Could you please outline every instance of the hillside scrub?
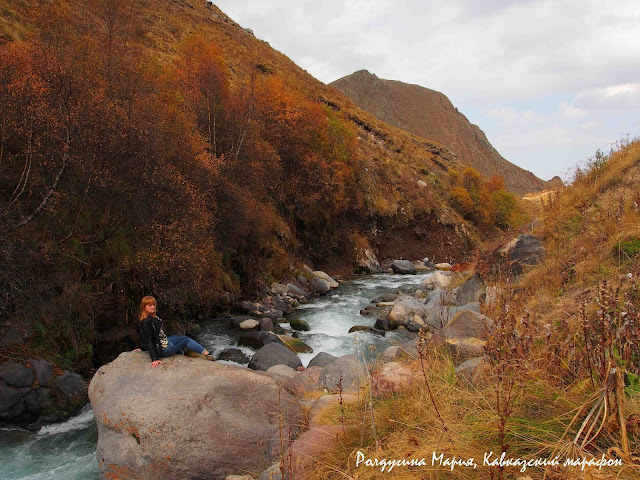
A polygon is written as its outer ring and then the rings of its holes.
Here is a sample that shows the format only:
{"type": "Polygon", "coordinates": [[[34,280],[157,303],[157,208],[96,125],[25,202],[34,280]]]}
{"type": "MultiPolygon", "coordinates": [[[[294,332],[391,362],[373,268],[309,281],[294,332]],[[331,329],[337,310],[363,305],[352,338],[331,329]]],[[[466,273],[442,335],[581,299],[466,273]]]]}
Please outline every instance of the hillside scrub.
{"type": "Polygon", "coordinates": [[[0,101],[2,108],[0,152],[1,203],[0,280],[4,293],[0,307],[3,316],[40,332],[35,341],[61,364],[90,369],[94,342],[103,333],[135,330],[135,300],[152,291],[168,308],[170,325],[175,309],[200,314],[210,311],[228,295],[252,290],[263,283],[288,273],[293,257],[336,255],[325,248],[349,215],[355,215],[363,202],[356,188],[357,157],[354,151],[354,134],[338,115],[296,93],[277,77],[254,75],[231,84],[228,67],[218,48],[201,37],[187,37],[172,62],[164,62],[137,46],[146,33],[137,28],[136,11],[125,2],[110,4],[87,2],[83,19],[55,6],[41,7],[38,32],[25,39],[0,46],[0,101]]]}
{"type": "MultiPolygon", "coordinates": [[[[32,340],[26,345],[60,365],[89,371],[136,343],[136,300],[152,292],[164,306],[168,330],[181,331],[183,320],[201,320],[214,310],[230,308],[240,296],[253,296],[262,287],[292,274],[301,261],[348,272],[363,244],[370,245],[381,256],[465,258],[480,241],[480,233],[449,205],[449,169],[463,169],[445,146],[384,124],[311,76],[229,19],[212,4],[191,0],[176,2],[118,0],[113,2],[55,0],[41,5],[0,2],[7,15],[0,25],[8,36],[0,38],[0,282],[4,294],[0,299],[3,328],[15,326],[32,340]]],[[[509,199],[491,214],[490,222],[506,225],[511,219],[509,199]]],[[[484,229],[484,215],[473,215],[469,219],[484,229]]],[[[11,356],[27,355],[17,349],[11,356]]]]}

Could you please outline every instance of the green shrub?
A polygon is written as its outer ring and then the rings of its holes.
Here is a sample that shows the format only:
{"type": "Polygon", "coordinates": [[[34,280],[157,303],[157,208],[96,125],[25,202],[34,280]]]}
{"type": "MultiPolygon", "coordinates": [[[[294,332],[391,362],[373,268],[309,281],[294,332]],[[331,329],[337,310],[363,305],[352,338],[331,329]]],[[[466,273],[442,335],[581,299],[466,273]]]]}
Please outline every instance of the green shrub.
{"type": "Polygon", "coordinates": [[[640,237],[634,237],[619,243],[615,244],[614,249],[614,256],[619,254],[626,258],[631,259],[638,255],[640,252],[640,237]]]}

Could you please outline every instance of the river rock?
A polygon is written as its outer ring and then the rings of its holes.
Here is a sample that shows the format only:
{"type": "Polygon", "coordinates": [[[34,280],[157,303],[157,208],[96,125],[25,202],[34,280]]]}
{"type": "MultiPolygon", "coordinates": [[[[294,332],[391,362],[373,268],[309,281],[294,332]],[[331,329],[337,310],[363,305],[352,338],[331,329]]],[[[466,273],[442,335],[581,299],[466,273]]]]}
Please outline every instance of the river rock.
{"type": "Polygon", "coordinates": [[[262,472],[259,476],[257,480],[283,480],[282,473],[280,469],[280,463],[278,462],[273,465],[267,469],[262,472]]]}
{"type": "Polygon", "coordinates": [[[242,301],[241,306],[242,310],[250,314],[257,314],[259,311],[259,304],[248,301],[242,301]]]}
{"type": "Polygon", "coordinates": [[[379,329],[377,330],[387,331],[391,330],[389,319],[384,317],[377,318],[375,323],[374,328],[379,329]]]}
{"type": "Polygon", "coordinates": [[[342,402],[343,405],[358,403],[359,399],[358,395],[353,394],[335,395],[326,394],[321,396],[314,401],[311,406],[308,414],[310,427],[330,423],[338,423],[340,414],[339,412],[331,422],[324,421],[322,424],[323,417],[322,419],[323,414],[330,408],[337,406],[342,402]]]}
{"type": "Polygon", "coordinates": [[[297,281],[301,288],[306,291],[310,291],[310,284],[308,279],[303,275],[298,275],[297,277],[297,281]]]}
{"type": "Polygon", "coordinates": [[[40,412],[41,408],[40,404],[36,390],[30,390],[24,398],[25,406],[27,411],[32,415],[36,415],[40,412]]]}
{"type": "Polygon", "coordinates": [[[283,311],[279,310],[270,310],[265,312],[261,312],[259,316],[261,318],[268,318],[274,321],[277,321],[278,319],[283,317],[284,315],[283,311]]]}
{"type": "Polygon", "coordinates": [[[414,332],[418,332],[422,329],[424,325],[413,321],[409,322],[405,325],[403,326],[409,331],[414,332]]]}
{"type": "Polygon", "coordinates": [[[12,388],[2,381],[0,381],[0,419],[5,420],[11,420],[22,415],[26,408],[23,398],[24,397],[23,392],[15,388],[12,388]]]}
{"type": "Polygon", "coordinates": [[[435,307],[428,310],[423,318],[426,324],[434,328],[439,329],[447,325],[456,314],[462,311],[473,311],[479,313],[480,311],[480,304],[476,302],[471,302],[464,305],[458,306],[449,306],[435,307]]]}
{"type": "Polygon", "coordinates": [[[256,329],[259,325],[259,322],[254,319],[248,319],[246,320],[245,320],[239,324],[239,328],[246,331],[248,330],[252,330],[256,329]]]}
{"type": "Polygon", "coordinates": [[[265,331],[253,331],[242,334],[238,340],[238,345],[245,346],[252,348],[257,350],[270,343],[277,343],[282,344],[282,340],[275,334],[271,332],[265,331]]]}
{"type": "Polygon", "coordinates": [[[296,285],[292,283],[288,283],[287,286],[290,295],[295,296],[293,297],[303,298],[307,296],[306,292],[296,285]]]}
{"type": "Polygon", "coordinates": [[[391,265],[393,272],[397,274],[416,274],[416,269],[412,262],[407,260],[394,260],[391,265]]]}
{"type": "Polygon", "coordinates": [[[412,319],[414,315],[418,315],[422,317],[426,310],[426,305],[412,296],[403,294],[396,299],[389,315],[389,323],[392,328],[397,326],[406,325],[409,316],[412,319]]]}
{"type": "Polygon", "coordinates": [[[284,456],[284,464],[285,478],[288,480],[295,480],[307,478],[307,473],[313,471],[316,467],[316,460],[324,454],[331,451],[337,447],[344,435],[344,427],[337,425],[325,425],[313,427],[303,433],[289,448],[289,453],[284,456]],[[287,474],[292,471],[291,477],[287,474]]]}
{"type": "Polygon", "coordinates": [[[374,395],[381,395],[393,393],[397,393],[411,385],[414,380],[414,375],[409,366],[394,361],[383,364],[382,368],[374,375],[373,383],[374,395]]]}
{"type": "Polygon", "coordinates": [[[275,365],[266,370],[267,374],[272,375],[276,375],[281,377],[292,378],[297,374],[296,370],[286,365],[275,365]]]}
{"type": "Polygon", "coordinates": [[[439,263],[434,265],[435,270],[449,271],[452,269],[452,265],[450,263],[442,262],[444,263],[439,263]]]}
{"type": "Polygon", "coordinates": [[[320,375],[322,372],[323,368],[318,366],[308,366],[305,370],[298,373],[286,383],[284,385],[285,389],[298,398],[299,397],[318,390],[318,383],[320,375]]]}
{"type": "Polygon", "coordinates": [[[272,366],[281,364],[286,365],[296,370],[302,364],[298,356],[291,350],[282,344],[280,343],[269,343],[257,351],[250,360],[248,367],[253,370],[259,370],[266,371],[272,366]]]}
{"type": "Polygon", "coordinates": [[[481,356],[484,352],[484,346],[486,343],[486,332],[492,328],[493,321],[484,315],[470,310],[465,310],[457,313],[443,329],[439,333],[441,338],[449,345],[453,346],[460,355],[467,356],[481,356]]]}
{"type": "Polygon", "coordinates": [[[329,354],[325,352],[320,352],[314,357],[312,359],[309,363],[307,368],[314,367],[323,367],[327,365],[339,357],[329,354]]]}
{"type": "Polygon", "coordinates": [[[287,335],[280,335],[280,338],[285,346],[290,349],[295,353],[313,353],[313,349],[307,344],[301,340],[287,335]]]}
{"type": "Polygon", "coordinates": [[[357,393],[361,385],[367,377],[367,373],[363,364],[359,361],[355,355],[350,354],[342,356],[325,366],[319,378],[318,383],[320,388],[325,389],[329,392],[333,392],[339,390],[339,383],[341,380],[341,387],[343,392],[352,393],[357,393]]]}
{"type": "Polygon", "coordinates": [[[243,353],[240,349],[234,348],[226,348],[220,352],[217,356],[216,360],[222,360],[234,362],[240,364],[247,364],[250,360],[248,356],[243,353]]]}
{"type": "Polygon", "coordinates": [[[477,371],[483,366],[487,364],[487,356],[477,357],[471,358],[458,365],[455,369],[456,374],[464,376],[468,378],[473,378],[477,371]]]}
{"type": "Polygon", "coordinates": [[[278,294],[285,295],[287,294],[289,289],[288,289],[287,285],[285,285],[275,282],[273,282],[270,287],[272,293],[278,294]]]}
{"type": "Polygon", "coordinates": [[[97,455],[101,478],[153,478],[172,479],[195,478],[220,479],[236,472],[260,472],[274,463],[280,454],[281,417],[286,439],[291,425],[299,425],[302,420],[300,407],[290,394],[279,389],[277,383],[269,376],[243,368],[220,363],[194,360],[178,355],[163,359],[164,364],[155,369],[150,367],[147,353],[127,352],[100,368],[91,381],[89,393],[98,428],[97,455]]]}
{"type": "Polygon", "coordinates": [[[313,273],[316,277],[321,279],[328,283],[329,287],[332,288],[337,288],[339,285],[337,281],[335,280],[330,276],[324,272],[322,271],[314,271],[313,273]]]}
{"type": "Polygon", "coordinates": [[[395,345],[387,347],[381,356],[382,361],[385,362],[391,362],[396,360],[399,356],[399,354],[401,347],[397,346],[398,345],[395,345]]]}
{"type": "Polygon", "coordinates": [[[437,271],[430,275],[421,283],[420,288],[425,290],[429,289],[430,286],[434,286],[435,288],[442,289],[448,288],[450,285],[452,280],[451,276],[449,272],[445,272],[437,271]]]}
{"type": "Polygon", "coordinates": [[[357,326],[352,326],[348,331],[348,333],[363,332],[365,332],[373,334],[379,336],[385,336],[386,331],[382,330],[378,330],[370,326],[356,325],[357,326]]]}
{"type": "Polygon", "coordinates": [[[275,327],[274,328],[274,323],[272,319],[268,318],[261,318],[259,321],[259,330],[262,331],[266,331],[273,332],[275,327]]]}
{"type": "Polygon", "coordinates": [[[315,294],[322,295],[326,294],[330,289],[329,283],[317,277],[313,277],[310,282],[310,289],[311,293],[315,294]]]}
{"type": "Polygon", "coordinates": [[[305,321],[301,319],[297,318],[292,318],[289,323],[292,329],[302,331],[309,331],[310,329],[309,324],[305,321]]]}
{"type": "Polygon", "coordinates": [[[456,298],[458,305],[464,305],[471,302],[478,302],[483,299],[486,293],[486,288],[483,280],[478,274],[474,274],[456,289],[456,298]]]}
{"type": "Polygon", "coordinates": [[[86,401],[87,393],[87,383],[79,374],[67,371],[64,372],[64,373],[55,379],[54,384],[65,396],[71,405],[78,406],[86,401]]]}
{"type": "Polygon", "coordinates": [[[27,367],[12,360],[10,360],[0,365],[0,380],[4,381],[7,385],[19,388],[31,386],[35,380],[35,374],[27,367]]]}

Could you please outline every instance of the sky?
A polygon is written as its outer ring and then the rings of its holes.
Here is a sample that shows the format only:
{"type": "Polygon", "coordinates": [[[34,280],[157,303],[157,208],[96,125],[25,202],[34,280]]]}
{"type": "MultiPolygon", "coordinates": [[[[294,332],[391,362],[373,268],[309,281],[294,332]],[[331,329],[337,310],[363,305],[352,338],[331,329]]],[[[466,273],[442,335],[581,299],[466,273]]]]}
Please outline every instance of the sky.
{"type": "Polygon", "coordinates": [[[605,152],[625,141],[640,136],[640,1],[633,0],[324,0],[213,0],[218,7],[242,26],[253,30],[256,37],[266,41],[322,82],[328,83],[359,70],[365,69],[381,78],[416,84],[444,93],[467,118],[483,130],[494,147],[508,160],[547,180],[556,175],[568,180],[576,166],[583,163],[600,148],[605,152]]]}

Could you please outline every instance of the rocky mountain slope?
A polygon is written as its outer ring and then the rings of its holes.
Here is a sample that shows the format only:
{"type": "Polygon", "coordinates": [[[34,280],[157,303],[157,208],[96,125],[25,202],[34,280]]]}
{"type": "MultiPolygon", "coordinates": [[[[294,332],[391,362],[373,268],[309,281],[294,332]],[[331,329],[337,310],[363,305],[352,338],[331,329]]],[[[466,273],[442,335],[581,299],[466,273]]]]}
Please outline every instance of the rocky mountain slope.
{"type": "Polygon", "coordinates": [[[406,130],[412,133],[441,143],[451,150],[463,164],[471,166],[488,178],[494,175],[502,175],[509,190],[520,196],[544,189],[546,184],[532,173],[505,160],[489,142],[484,133],[478,126],[471,124],[465,116],[455,108],[444,94],[430,89],[397,81],[381,79],[366,70],[361,70],[329,84],[345,94],[362,109],[372,113],[381,120],[406,130]]]}

